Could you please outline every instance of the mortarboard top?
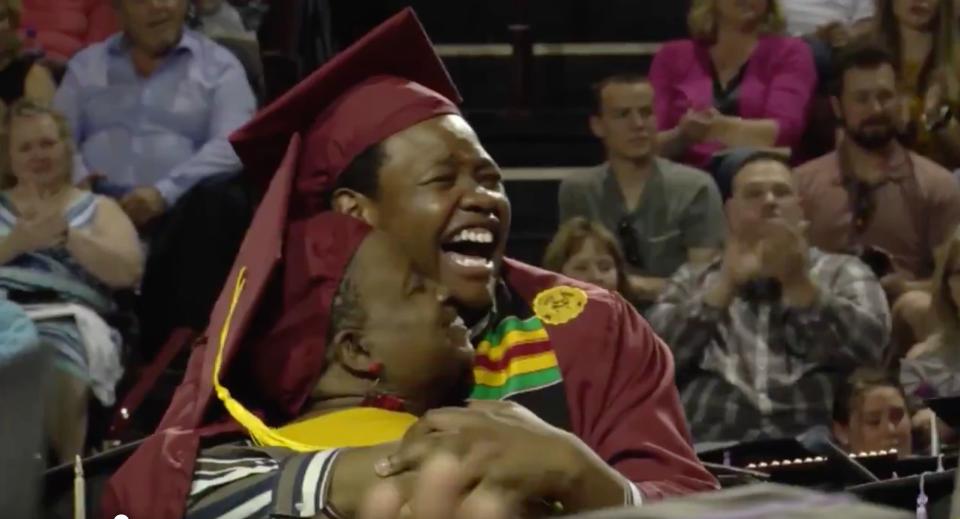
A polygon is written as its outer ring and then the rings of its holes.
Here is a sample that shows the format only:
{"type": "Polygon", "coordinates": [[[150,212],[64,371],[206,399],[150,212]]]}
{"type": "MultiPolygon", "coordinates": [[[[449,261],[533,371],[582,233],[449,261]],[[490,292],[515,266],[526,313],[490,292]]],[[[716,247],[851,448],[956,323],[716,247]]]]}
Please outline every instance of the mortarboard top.
{"type": "MultiPolygon", "coordinates": [[[[251,223],[223,289],[213,309],[205,332],[192,351],[186,374],[157,429],[112,478],[104,495],[104,506],[120,514],[122,507],[142,506],[156,517],[172,518],[183,516],[179,504],[189,491],[190,472],[201,439],[230,429],[207,411],[216,391],[232,416],[259,441],[272,440],[272,431],[238,402],[214,382],[221,368],[227,376],[232,362],[242,347],[244,355],[257,346],[250,341],[263,323],[254,319],[276,309],[264,301],[273,301],[271,286],[281,262],[288,263],[286,245],[306,244],[287,238],[291,223],[291,197],[305,187],[315,190],[326,188],[366,140],[376,139],[379,133],[399,131],[439,113],[456,113],[459,96],[412,11],[405,10],[341,53],[284,96],[258,113],[250,123],[233,133],[230,140],[244,164],[246,173],[263,185],[269,185],[251,223]],[[319,117],[349,101],[348,91],[366,86],[391,94],[365,108],[361,118],[354,122],[341,113],[330,143],[317,142],[315,123],[319,117]],[[328,169],[311,178],[303,178],[301,165],[322,163],[303,151],[314,152],[318,149],[327,154],[328,169]]],[[[276,374],[278,380],[290,376],[302,382],[316,370],[316,365],[297,371],[298,365],[278,367],[295,371],[276,374]]],[[[328,266],[304,263],[309,272],[323,272],[328,266]]],[[[277,323],[266,323],[265,328],[277,333],[277,323]]],[[[288,269],[284,269],[283,286],[288,287],[288,269]]],[[[295,392],[281,395],[294,401],[295,392]]]]}
{"type": "MultiPolygon", "coordinates": [[[[412,9],[405,9],[379,26],[321,67],[286,94],[261,111],[246,125],[231,135],[230,141],[244,163],[245,171],[270,185],[248,231],[227,282],[215,306],[205,335],[209,345],[204,354],[202,376],[194,388],[182,388],[195,394],[190,396],[196,404],[189,409],[169,409],[164,423],[198,426],[201,422],[214,389],[211,375],[218,358],[217,346],[228,317],[232,321],[222,349],[222,367],[226,369],[245,339],[272,275],[284,255],[284,240],[292,221],[291,198],[305,190],[316,192],[330,187],[334,176],[368,145],[439,113],[454,113],[458,109],[448,100],[459,101],[460,97],[412,9]],[[246,282],[234,302],[234,298],[241,268],[246,282]],[[320,170],[308,171],[311,175],[303,175],[305,163],[326,166],[320,170]],[[193,417],[186,423],[172,417],[188,411],[193,417]],[[370,100],[371,94],[380,94],[380,99],[370,100]],[[366,104],[357,106],[358,98],[366,104]]],[[[278,379],[288,376],[302,382],[307,376],[296,371],[297,366],[288,366],[292,372],[276,373],[278,379]]],[[[283,400],[296,401],[302,396],[285,392],[283,400]]]]}
{"type": "Polygon", "coordinates": [[[456,105],[462,99],[412,9],[407,8],[388,20],[321,67],[283,96],[261,111],[247,124],[231,135],[231,142],[244,164],[245,170],[257,180],[264,181],[272,176],[292,135],[298,132],[303,133],[303,152],[296,181],[298,195],[318,194],[329,188],[336,176],[362,151],[395,133],[437,115],[459,113],[456,105]]]}

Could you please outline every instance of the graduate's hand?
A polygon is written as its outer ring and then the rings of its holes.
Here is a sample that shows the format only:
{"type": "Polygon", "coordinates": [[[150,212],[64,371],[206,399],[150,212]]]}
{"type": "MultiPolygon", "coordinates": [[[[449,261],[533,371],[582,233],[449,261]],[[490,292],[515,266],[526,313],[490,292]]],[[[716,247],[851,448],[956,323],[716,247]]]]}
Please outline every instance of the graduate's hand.
{"type": "Polygon", "coordinates": [[[567,513],[623,505],[628,482],[598,457],[575,436],[549,425],[521,406],[504,402],[476,402],[469,409],[455,408],[430,411],[407,432],[396,453],[378,462],[375,469],[378,475],[385,477],[420,467],[433,455],[448,453],[460,461],[463,475],[478,490],[499,496],[509,509],[515,510],[535,502],[559,503],[567,513]]]}
{"type": "Polygon", "coordinates": [[[412,492],[408,492],[394,481],[385,481],[378,484],[368,493],[361,506],[359,519],[504,519],[510,517],[506,503],[499,496],[483,491],[475,491],[462,463],[452,455],[440,454],[427,461],[421,473],[415,476],[412,492]]]}

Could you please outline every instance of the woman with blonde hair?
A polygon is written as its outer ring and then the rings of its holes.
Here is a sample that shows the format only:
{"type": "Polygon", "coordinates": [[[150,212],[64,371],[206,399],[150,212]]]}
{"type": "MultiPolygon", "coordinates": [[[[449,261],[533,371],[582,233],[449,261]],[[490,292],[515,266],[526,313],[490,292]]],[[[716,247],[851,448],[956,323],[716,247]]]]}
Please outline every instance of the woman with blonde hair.
{"type": "Polygon", "coordinates": [[[50,72],[37,62],[40,57],[22,52],[22,44],[17,33],[22,13],[21,0],[0,0],[0,103],[9,106],[21,98],[26,97],[43,104],[49,104],[55,92],[56,87],[50,72]]]}
{"type": "Polygon", "coordinates": [[[781,35],[784,23],[777,0],[694,0],[688,18],[691,39],[666,43],[655,56],[650,71],[650,78],[655,90],[655,106],[663,154],[698,167],[713,169],[713,161],[726,149],[739,147],[791,149],[798,145],[806,129],[808,109],[816,87],[817,76],[810,48],[803,40],[781,35]]]}
{"type": "Polygon", "coordinates": [[[960,128],[954,115],[960,104],[960,54],[957,47],[960,42],[960,37],[953,0],[878,0],[875,21],[874,37],[891,52],[896,66],[900,92],[904,99],[901,127],[910,148],[950,169],[960,166],[960,128]]]}
{"type": "MultiPolygon", "coordinates": [[[[919,410],[913,417],[914,428],[928,430],[933,412],[924,405],[924,399],[937,397],[960,396],[960,225],[936,251],[936,265],[932,282],[932,307],[937,330],[924,341],[913,347],[901,364],[901,381],[912,407],[919,410]]],[[[941,435],[951,439],[955,438],[955,433],[940,422],[941,435]]]]}
{"type": "MultiPolygon", "coordinates": [[[[13,104],[5,118],[2,149],[4,153],[0,183],[0,298],[21,306],[34,323],[42,347],[48,350],[54,366],[54,383],[48,386],[47,427],[50,444],[61,463],[83,453],[86,437],[87,404],[91,394],[106,406],[113,405],[115,386],[122,374],[119,335],[104,319],[115,311],[111,290],[135,287],[142,272],[142,251],[136,231],[127,216],[114,201],[72,187],[72,141],[65,119],[49,108],[26,99],[13,104]]],[[[0,343],[0,356],[11,353],[11,345],[0,343]]]]}
{"type": "Polygon", "coordinates": [[[581,217],[576,217],[569,220],[560,227],[546,250],[543,265],[545,269],[619,293],[629,301],[636,302],[627,275],[625,258],[614,236],[600,224],[581,217]]]}

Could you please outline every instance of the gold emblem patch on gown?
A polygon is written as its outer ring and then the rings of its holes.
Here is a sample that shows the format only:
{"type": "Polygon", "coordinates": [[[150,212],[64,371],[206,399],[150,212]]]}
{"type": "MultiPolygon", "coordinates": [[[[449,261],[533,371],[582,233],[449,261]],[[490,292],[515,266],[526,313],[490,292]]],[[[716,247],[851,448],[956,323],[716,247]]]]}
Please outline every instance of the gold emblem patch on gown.
{"type": "Polygon", "coordinates": [[[533,303],[533,309],[537,317],[545,323],[553,325],[562,325],[574,319],[580,315],[586,306],[588,299],[586,292],[579,288],[568,286],[558,286],[545,290],[537,295],[533,303]]]}

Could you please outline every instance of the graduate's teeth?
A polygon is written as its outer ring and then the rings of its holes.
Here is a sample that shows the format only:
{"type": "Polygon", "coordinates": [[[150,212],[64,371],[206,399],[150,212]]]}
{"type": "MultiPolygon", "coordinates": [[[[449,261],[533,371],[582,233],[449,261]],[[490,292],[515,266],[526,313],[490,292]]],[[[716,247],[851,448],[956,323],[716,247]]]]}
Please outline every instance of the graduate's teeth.
{"type": "Polygon", "coordinates": [[[481,243],[493,243],[493,235],[491,231],[484,229],[463,229],[450,240],[454,243],[464,242],[481,243]]]}
{"type": "Polygon", "coordinates": [[[456,253],[450,253],[452,261],[460,266],[469,268],[482,267],[488,267],[492,266],[492,261],[486,259],[481,257],[469,256],[456,253]]]}

